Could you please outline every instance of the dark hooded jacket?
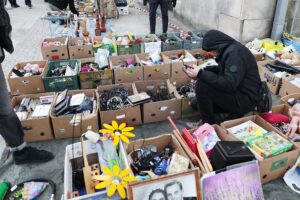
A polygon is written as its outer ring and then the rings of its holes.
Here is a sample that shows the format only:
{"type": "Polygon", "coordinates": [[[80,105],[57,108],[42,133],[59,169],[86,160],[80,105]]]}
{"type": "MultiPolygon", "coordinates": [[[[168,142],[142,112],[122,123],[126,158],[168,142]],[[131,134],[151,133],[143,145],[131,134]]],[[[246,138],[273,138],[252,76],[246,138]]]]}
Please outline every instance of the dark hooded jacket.
{"type": "Polygon", "coordinates": [[[10,53],[12,53],[14,50],[13,44],[11,39],[10,36],[12,29],[10,22],[10,18],[6,10],[5,11],[4,1],[2,0],[0,0],[0,64],[4,59],[4,53],[3,49],[10,53]]]}
{"type": "Polygon", "coordinates": [[[218,54],[216,60],[219,66],[214,66],[208,67],[204,70],[200,70],[198,74],[198,78],[210,85],[218,90],[228,93],[237,94],[243,94],[249,97],[249,98],[255,105],[258,100],[258,91],[261,84],[261,80],[259,74],[256,60],[250,51],[246,47],[229,36],[219,31],[215,30],[211,30],[206,33],[203,40],[203,50],[208,51],[217,50],[218,54]]]}
{"type": "Polygon", "coordinates": [[[70,11],[73,13],[78,15],[79,14],[75,7],[74,2],[74,0],[48,0],[48,4],[49,3],[58,8],[62,10],[66,9],[69,6],[70,11]]]}

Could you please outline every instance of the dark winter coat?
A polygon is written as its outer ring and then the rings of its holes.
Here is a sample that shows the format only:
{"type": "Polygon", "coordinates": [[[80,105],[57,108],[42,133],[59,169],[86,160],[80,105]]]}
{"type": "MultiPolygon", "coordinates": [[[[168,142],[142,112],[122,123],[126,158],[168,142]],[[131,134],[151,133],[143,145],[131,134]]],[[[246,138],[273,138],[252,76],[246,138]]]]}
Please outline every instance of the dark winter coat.
{"type": "Polygon", "coordinates": [[[79,14],[77,10],[75,9],[74,0],[48,0],[48,4],[49,3],[58,8],[62,10],[66,9],[69,6],[70,11],[73,13],[78,15],[79,14]]]}
{"type": "Polygon", "coordinates": [[[241,93],[249,97],[252,102],[258,102],[258,91],[261,85],[261,81],[258,70],[257,63],[253,55],[246,47],[229,36],[219,31],[215,30],[211,30],[206,33],[203,40],[203,49],[207,51],[217,50],[218,54],[216,60],[219,66],[214,66],[208,67],[204,70],[200,70],[198,74],[198,78],[207,83],[218,90],[228,93],[241,93]]]}

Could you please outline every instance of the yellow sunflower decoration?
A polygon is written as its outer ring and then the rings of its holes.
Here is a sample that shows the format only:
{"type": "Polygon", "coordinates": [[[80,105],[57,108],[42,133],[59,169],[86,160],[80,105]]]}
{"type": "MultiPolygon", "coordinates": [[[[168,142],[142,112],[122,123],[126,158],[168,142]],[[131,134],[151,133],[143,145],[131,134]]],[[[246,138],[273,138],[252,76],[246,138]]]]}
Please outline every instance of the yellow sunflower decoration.
{"type": "Polygon", "coordinates": [[[111,125],[107,124],[103,124],[103,125],[105,129],[101,129],[99,132],[103,134],[103,135],[108,134],[113,138],[113,142],[114,146],[117,146],[119,144],[120,140],[120,138],[123,142],[128,143],[130,142],[128,138],[129,137],[135,137],[135,133],[130,132],[134,130],[134,127],[126,127],[126,123],[121,123],[119,126],[118,123],[116,121],[112,121],[112,123],[111,125]]]}
{"type": "Polygon", "coordinates": [[[127,189],[127,184],[130,182],[137,181],[136,177],[132,176],[129,176],[130,170],[131,169],[126,169],[120,172],[120,168],[116,165],[114,165],[113,170],[112,172],[108,167],[104,166],[102,168],[103,174],[99,176],[96,176],[95,179],[101,181],[102,181],[94,187],[97,189],[102,189],[107,187],[107,196],[112,197],[115,193],[117,189],[121,198],[124,199],[126,198],[126,194],[125,190],[127,189]]]}

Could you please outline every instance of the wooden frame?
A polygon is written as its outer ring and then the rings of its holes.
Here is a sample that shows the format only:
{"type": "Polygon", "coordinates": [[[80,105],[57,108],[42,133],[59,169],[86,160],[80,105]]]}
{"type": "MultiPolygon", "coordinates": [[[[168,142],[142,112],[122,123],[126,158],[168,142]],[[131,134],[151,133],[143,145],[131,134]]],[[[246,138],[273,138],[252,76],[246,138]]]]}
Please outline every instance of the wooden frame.
{"type": "MultiPolygon", "coordinates": [[[[134,199],[134,195],[133,191],[135,187],[149,185],[153,184],[153,185],[161,183],[163,181],[171,180],[174,179],[178,180],[179,177],[182,177],[190,175],[194,175],[195,181],[197,199],[201,199],[200,179],[200,172],[198,168],[194,168],[196,169],[187,170],[187,171],[175,174],[168,175],[162,176],[158,178],[151,179],[142,181],[138,181],[134,182],[128,184],[128,190],[127,188],[128,198],[130,200],[136,200],[138,199],[134,199]]],[[[192,184],[189,184],[189,188],[191,185],[192,184]]]]}

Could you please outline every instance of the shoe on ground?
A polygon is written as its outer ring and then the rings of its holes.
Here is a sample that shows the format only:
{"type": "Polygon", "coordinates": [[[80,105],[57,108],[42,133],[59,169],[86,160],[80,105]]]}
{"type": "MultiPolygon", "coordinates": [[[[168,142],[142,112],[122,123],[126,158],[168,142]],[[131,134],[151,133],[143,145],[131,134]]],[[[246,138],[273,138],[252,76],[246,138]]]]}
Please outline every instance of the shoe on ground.
{"type": "Polygon", "coordinates": [[[197,122],[187,122],[185,126],[189,129],[195,129],[203,125],[204,124],[202,120],[201,120],[197,122]]]}
{"type": "Polygon", "coordinates": [[[28,146],[29,147],[25,147],[22,151],[17,151],[13,153],[13,157],[15,164],[19,165],[23,164],[27,164],[42,163],[47,162],[53,159],[54,157],[55,156],[51,153],[47,151],[43,150],[39,150],[35,148],[28,146]]]}
{"type": "Polygon", "coordinates": [[[11,5],[12,8],[16,8],[21,7],[16,3],[11,5]]]}
{"type": "Polygon", "coordinates": [[[27,5],[29,9],[32,9],[32,5],[27,5]]]}

